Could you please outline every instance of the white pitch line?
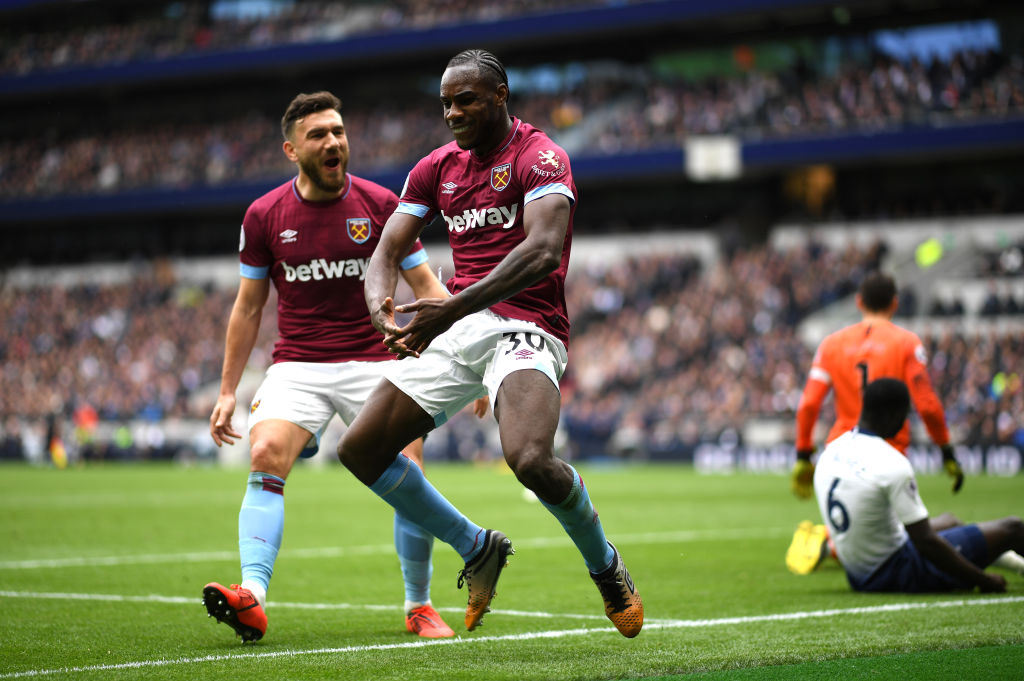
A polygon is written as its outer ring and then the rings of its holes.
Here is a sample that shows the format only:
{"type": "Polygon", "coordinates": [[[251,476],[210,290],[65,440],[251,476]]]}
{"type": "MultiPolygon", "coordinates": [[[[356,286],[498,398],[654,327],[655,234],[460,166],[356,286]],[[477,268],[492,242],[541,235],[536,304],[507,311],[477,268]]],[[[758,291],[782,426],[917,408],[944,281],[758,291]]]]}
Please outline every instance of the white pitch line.
{"type": "MultiPolygon", "coordinates": [[[[495,636],[423,640],[415,642],[298,650],[238,653],[156,660],[146,660],[114,664],[29,670],[0,674],[0,680],[82,672],[127,670],[203,663],[237,659],[261,659],[402,649],[469,643],[517,641],[548,638],[560,638],[598,633],[617,633],[613,627],[570,629],[495,636]]],[[[663,621],[646,625],[655,629],[694,628],[831,617],[846,615],[861,615],[919,609],[995,605],[1024,602],[1024,596],[962,599],[932,602],[893,604],[844,609],[835,609],[712,619],[663,621]]]]}
{"type": "MultiPolygon", "coordinates": [[[[214,551],[210,552],[195,552],[88,557],[78,557],[0,561],[0,568],[9,570],[28,569],[134,565],[167,563],[171,564],[228,561],[238,561],[238,551],[214,551]]],[[[641,533],[614,536],[616,545],[678,543],[714,540],[727,540],[771,537],[788,535],[792,530],[780,528],[736,528],[732,529],[699,530],[641,533]]],[[[394,552],[394,544],[378,544],[344,547],[330,547],[287,549],[284,555],[289,559],[334,558],[345,556],[386,554],[394,552]]],[[[516,548],[544,548],[572,546],[569,538],[563,535],[559,537],[526,538],[514,541],[516,548]]]]}

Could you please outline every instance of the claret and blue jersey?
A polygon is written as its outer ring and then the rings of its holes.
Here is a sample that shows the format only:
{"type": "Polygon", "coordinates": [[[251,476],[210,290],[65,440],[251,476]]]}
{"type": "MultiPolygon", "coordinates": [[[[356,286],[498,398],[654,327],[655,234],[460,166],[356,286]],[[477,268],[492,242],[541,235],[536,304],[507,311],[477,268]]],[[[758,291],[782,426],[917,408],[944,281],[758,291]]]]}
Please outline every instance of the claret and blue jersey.
{"type": "MultiPolygon", "coordinates": [[[[333,362],[348,361],[375,361],[393,359],[382,344],[379,332],[372,326],[364,304],[363,287],[369,260],[379,241],[383,225],[399,203],[393,192],[359,177],[348,175],[346,186],[339,198],[330,201],[312,202],[301,199],[293,180],[281,185],[253,202],[244,218],[240,243],[241,276],[256,279],[270,277],[278,293],[279,339],[274,348],[273,361],[333,362]]],[[[404,270],[428,260],[422,245],[418,240],[402,264],[404,270]]]]}
{"type": "Polygon", "coordinates": [[[448,231],[455,271],[447,285],[452,294],[457,293],[483,278],[525,238],[523,218],[525,206],[530,202],[551,194],[564,195],[571,203],[570,215],[560,267],[540,281],[490,308],[493,312],[512,318],[533,322],[569,346],[569,325],[564,296],[564,285],[569,259],[577,194],[567,154],[540,130],[513,117],[511,133],[496,150],[482,158],[470,151],[460,149],[454,141],[436,150],[419,161],[410,173],[397,210],[429,221],[440,215],[448,231]]]}

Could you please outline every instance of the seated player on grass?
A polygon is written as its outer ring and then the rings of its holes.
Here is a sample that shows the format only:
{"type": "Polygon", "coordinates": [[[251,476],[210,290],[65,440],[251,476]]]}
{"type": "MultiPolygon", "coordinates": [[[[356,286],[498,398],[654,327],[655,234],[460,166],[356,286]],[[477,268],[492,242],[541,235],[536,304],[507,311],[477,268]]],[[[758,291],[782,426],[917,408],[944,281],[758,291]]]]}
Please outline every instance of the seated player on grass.
{"type": "Polygon", "coordinates": [[[983,571],[995,562],[1020,571],[1024,561],[1018,553],[1024,550],[1024,523],[1018,516],[963,526],[949,514],[932,521],[921,499],[910,461],[886,441],[902,428],[911,403],[907,386],[899,379],[885,378],[870,382],[864,393],[862,413],[858,425],[828,444],[818,461],[814,475],[814,488],[820,510],[852,588],[861,591],[906,592],[935,592],[978,588],[983,592],[1004,592],[1007,586],[1004,576],[983,571]]]}

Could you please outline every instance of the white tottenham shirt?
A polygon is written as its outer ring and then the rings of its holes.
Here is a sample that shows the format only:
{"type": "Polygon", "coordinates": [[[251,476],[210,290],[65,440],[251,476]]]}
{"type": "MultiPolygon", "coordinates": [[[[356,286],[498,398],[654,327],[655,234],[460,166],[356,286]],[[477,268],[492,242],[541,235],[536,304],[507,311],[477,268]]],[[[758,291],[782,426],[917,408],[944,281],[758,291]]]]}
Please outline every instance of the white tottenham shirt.
{"type": "Polygon", "coordinates": [[[906,457],[880,437],[854,429],[843,434],[828,445],[819,457],[814,474],[814,485],[820,511],[834,541],[838,557],[848,574],[857,579],[866,579],[909,539],[904,526],[927,519],[928,512],[920,497],[911,464],[906,457]]]}

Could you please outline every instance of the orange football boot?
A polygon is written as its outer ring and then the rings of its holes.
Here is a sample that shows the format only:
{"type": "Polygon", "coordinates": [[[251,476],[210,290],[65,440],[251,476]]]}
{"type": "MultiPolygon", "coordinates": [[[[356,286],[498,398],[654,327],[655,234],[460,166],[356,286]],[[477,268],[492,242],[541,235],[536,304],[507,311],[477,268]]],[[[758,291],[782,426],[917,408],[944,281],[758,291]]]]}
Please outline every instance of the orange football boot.
{"type": "Polygon", "coordinates": [[[454,636],[454,632],[443,620],[438,612],[430,604],[426,604],[410,610],[406,615],[405,620],[407,630],[425,638],[446,638],[454,636]]]}
{"type": "Polygon", "coordinates": [[[250,641],[258,641],[265,633],[267,626],[267,619],[264,609],[250,591],[235,584],[228,588],[214,582],[206,585],[203,590],[203,600],[209,616],[232,627],[241,638],[243,643],[250,641]]]}

